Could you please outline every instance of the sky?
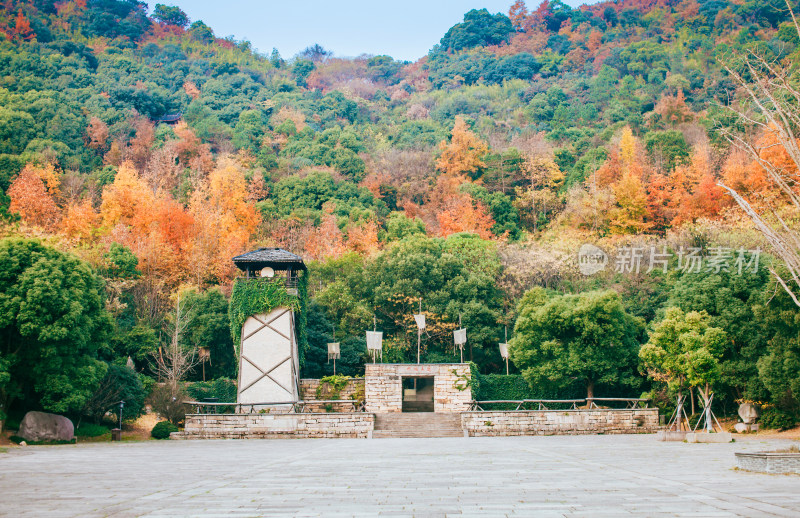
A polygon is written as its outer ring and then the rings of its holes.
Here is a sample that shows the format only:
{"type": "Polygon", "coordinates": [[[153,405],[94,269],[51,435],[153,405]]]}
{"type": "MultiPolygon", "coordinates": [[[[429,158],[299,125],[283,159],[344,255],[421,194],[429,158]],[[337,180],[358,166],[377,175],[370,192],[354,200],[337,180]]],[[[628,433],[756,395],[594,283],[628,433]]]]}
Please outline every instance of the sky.
{"type": "MultiPolygon", "coordinates": [[[[288,59],[312,44],[318,43],[339,57],[355,57],[362,54],[387,55],[399,60],[415,61],[425,55],[441,38],[450,27],[462,21],[464,13],[472,9],[486,8],[492,13],[506,13],[514,0],[404,0],[391,2],[375,0],[160,0],[150,2],[151,8],[157,3],[179,6],[193,21],[201,20],[212,28],[218,37],[232,36],[238,40],[249,40],[258,51],[268,54],[276,47],[283,58],[288,59]]],[[[595,1],[567,0],[567,4],[574,6],[595,1]]],[[[528,8],[535,8],[539,1],[528,0],[528,8]]]]}

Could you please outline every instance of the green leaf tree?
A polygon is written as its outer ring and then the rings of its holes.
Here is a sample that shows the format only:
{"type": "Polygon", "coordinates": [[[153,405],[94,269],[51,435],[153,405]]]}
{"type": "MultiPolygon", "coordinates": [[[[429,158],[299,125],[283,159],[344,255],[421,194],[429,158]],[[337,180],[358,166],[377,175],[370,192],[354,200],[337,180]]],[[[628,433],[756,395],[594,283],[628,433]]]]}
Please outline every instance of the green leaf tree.
{"type": "Polygon", "coordinates": [[[156,4],[152,15],[155,20],[167,25],[173,25],[184,28],[189,24],[189,19],[186,13],[178,7],[161,4],[156,4]]]}
{"type": "Polygon", "coordinates": [[[75,412],[80,410],[92,395],[106,371],[106,364],[97,359],[98,350],[106,341],[112,327],[110,315],[104,308],[102,283],[88,265],[74,257],[46,246],[35,240],[11,238],[0,241],[0,363],[6,367],[0,368],[0,408],[7,409],[13,398],[24,397],[27,403],[54,412],[75,412]]]}
{"type": "Polygon", "coordinates": [[[626,313],[619,295],[611,290],[551,296],[541,288],[534,288],[521,299],[518,309],[519,315],[509,349],[511,359],[531,386],[549,387],[562,390],[577,382],[585,384],[588,398],[593,398],[596,384],[635,385],[637,381],[635,369],[639,340],[643,330],[643,321],[626,313]]]}
{"type": "Polygon", "coordinates": [[[514,30],[510,20],[506,15],[499,13],[492,15],[485,9],[472,9],[464,15],[464,21],[450,28],[440,42],[442,49],[447,50],[462,50],[478,46],[497,45],[508,41],[514,30]]]}
{"type": "Polygon", "coordinates": [[[661,168],[666,171],[673,171],[677,165],[688,163],[691,149],[681,133],[676,130],[661,131],[648,133],[645,139],[645,145],[647,153],[651,160],[661,168]]]}
{"type": "Polygon", "coordinates": [[[791,297],[784,291],[778,290],[768,307],[759,308],[758,314],[762,317],[756,320],[767,330],[773,333],[757,362],[758,378],[768,389],[771,401],[778,407],[796,414],[800,411],[800,313],[791,297]]]}
{"type": "Polygon", "coordinates": [[[187,304],[193,307],[193,316],[191,325],[187,328],[185,341],[193,347],[204,347],[210,350],[210,362],[205,367],[207,378],[212,379],[223,377],[236,378],[237,360],[230,332],[230,324],[228,315],[229,309],[229,302],[218,288],[213,288],[202,293],[190,292],[186,295],[187,304]]]}
{"type": "Polygon", "coordinates": [[[92,419],[98,425],[106,412],[110,411],[116,414],[117,420],[119,416],[119,401],[124,401],[123,412],[123,418],[127,421],[135,420],[143,414],[145,409],[145,400],[147,393],[138,374],[132,369],[125,365],[109,364],[107,371],[91,398],[88,399],[81,413],[92,419]]]}
{"type": "Polygon", "coordinates": [[[720,360],[728,337],[722,329],[711,326],[709,314],[693,311],[686,313],[678,308],[668,308],[664,317],[655,327],[648,342],[640,349],[639,356],[646,371],[651,378],[668,383],[672,389],[680,392],[686,387],[696,387],[704,401],[708,402],[713,384],[721,375],[720,360]]]}
{"type": "Polygon", "coordinates": [[[452,331],[456,328],[461,317],[463,326],[468,329],[467,345],[464,351],[464,359],[477,362],[484,370],[500,369],[501,360],[496,345],[502,335],[502,329],[498,323],[501,319],[503,298],[498,283],[500,264],[495,244],[470,234],[454,234],[445,239],[411,236],[395,243],[383,254],[367,265],[364,272],[364,297],[375,310],[380,328],[389,336],[394,337],[409,361],[416,357],[416,329],[412,315],[418,312],[420,296],[428,325],[422,340],[422,361],[452,361],[458,358],[458,350],[454,348],[452,331]]]}
{"type": "Polygon", "coordinates": [[[723,391],[727,395],[726,399],[732,401],[742,397],[755,400],[766,400],[767,394],[757,368],[758,359],[766,354],[769,341],[776,333],[785,328],[776,321],[781,312],[785,310],[780,304],[783,299],[773,297],[774,291],[767,268],[762,268],[757,272],[697,272],[688,272],[675,276],[669,286],[667,307],[678,307],[687,313],[693,311],[708,313],[710,326],[725,330],[727,337],[723,354],[720,359],[721,374],[715,386],[716,392],[721,396],[723,391]]]}

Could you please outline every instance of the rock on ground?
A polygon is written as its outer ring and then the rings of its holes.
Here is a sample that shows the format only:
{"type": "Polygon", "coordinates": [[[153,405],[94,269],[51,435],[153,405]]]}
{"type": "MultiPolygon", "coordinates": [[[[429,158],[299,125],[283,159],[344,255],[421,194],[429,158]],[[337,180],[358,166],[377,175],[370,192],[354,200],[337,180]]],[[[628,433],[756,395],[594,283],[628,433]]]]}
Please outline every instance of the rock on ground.
{"type": "Polygon", "coordinates": [[[63,416],[43,412],[31,411],[25,415],[20,425],[18,435],[28,441],[69,441],[73,439],[74,435],[74,426],[71,420],[63,416]]]}

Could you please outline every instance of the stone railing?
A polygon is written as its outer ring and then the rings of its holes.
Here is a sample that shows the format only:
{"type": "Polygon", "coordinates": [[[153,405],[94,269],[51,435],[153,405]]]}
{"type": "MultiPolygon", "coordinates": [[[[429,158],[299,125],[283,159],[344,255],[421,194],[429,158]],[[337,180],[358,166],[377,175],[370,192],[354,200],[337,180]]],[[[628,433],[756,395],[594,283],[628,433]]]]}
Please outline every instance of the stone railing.
{"type": "Polygon", "coordinates": [[[612,405],[629,409],[638,408],[647,408],[651,399],[645,398],[586,398],[582,399],[562,399],[558,400],[548,399],[499,400],[492,400],[470,401],[470,411],[505,410],[548,410],[571,409],[608,409],[612,405]]]}
{"type": "Polygon", "coordinates": [[[659,427],[658,408],[637,408],[635,409],[573,409],[551,410],[505,410],[473,411],[461,413],[462,427],[469,436],[503,436],[548,435],[610,434],[655,433],[659,427]]]}
{"type": "Polygon", "coordinates": [[[374,414],[361,413],[306,414],[274,414],[270,413],[242,414],[187,414],[185,421],[184,431],[171,434],[171,439],[258,439],[301,438],[371,438],[375,419],[374,414]]]}
{"type": "Polygon", "coordinates": [[[308,401],[302,400],[294,402],[263,402],[245,403],[194,401],[188,401],[183,404],[190,406],[196,415],[214,415],[267,413],[272,414],[292,414],[313,413],[317,407],[330,405],[336,407],[336,411],[349,413],[365,412],[364,401],[348,399],[349,400],[314,400],[308,401]]]}

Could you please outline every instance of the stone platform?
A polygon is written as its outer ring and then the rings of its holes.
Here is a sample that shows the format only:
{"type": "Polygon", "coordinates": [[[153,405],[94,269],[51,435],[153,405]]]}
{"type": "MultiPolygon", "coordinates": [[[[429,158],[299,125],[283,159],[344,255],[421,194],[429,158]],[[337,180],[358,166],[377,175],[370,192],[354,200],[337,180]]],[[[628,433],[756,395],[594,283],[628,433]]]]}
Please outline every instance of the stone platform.
{"type": "Polygon", "coordinates": [[[374,427],[375,414],[359,412],[360,413],[299,413],[271,414],[267,413],[237,414],[187,414],[184,431],[172,433],[170,439],[269,439],[292,438],[370,438],[374,427]]]}
{"type": "Polygon", "coordinates": [[[366,412],[336,413],[301,413],[187,414],[185,430],[171,434],[173,439],[269,439],[292,438],[373,438],[373,430],[380,430],[377,436],[384,437],[511,436],[654,433],[658,427],[658,408],[646,409],[624,409],[495,411],[399,413],[395,412],[376,414],[366,412]]]}
{"type": "Polygon", "coordinates": [[[654,433],[659,427],[658,408],[640,408],[638,409],[590,409],[499,411],[475,411],[462,413],[462,426],[469,436],[557,435],[654,433]]]}
{"type": "Polygon", "coordinates": [[[784,452],[756,452],[752,453],[736,452],[737,467],[743,470],[777,474],[784,474],[789,473],[800,474],[800,453],[784,452]]]}

